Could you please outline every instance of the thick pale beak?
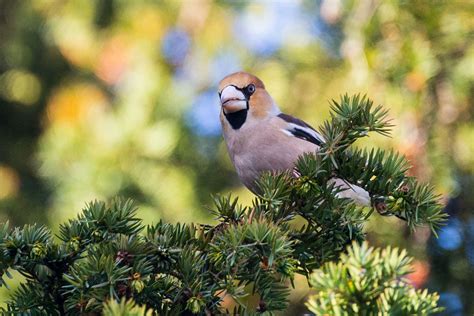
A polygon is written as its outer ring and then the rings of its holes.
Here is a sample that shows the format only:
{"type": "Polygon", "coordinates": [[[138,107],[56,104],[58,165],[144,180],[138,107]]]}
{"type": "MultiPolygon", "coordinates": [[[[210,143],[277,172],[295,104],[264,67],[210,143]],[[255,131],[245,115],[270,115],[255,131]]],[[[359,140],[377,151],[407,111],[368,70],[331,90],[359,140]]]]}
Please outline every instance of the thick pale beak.
{"type": "Polygon", "coordinates": [[[233,86],[226,86],[222,91],[220,95],[221,104],[226,114],[236,112],[247,108],[247,101],[244,94],[233,86]]]}

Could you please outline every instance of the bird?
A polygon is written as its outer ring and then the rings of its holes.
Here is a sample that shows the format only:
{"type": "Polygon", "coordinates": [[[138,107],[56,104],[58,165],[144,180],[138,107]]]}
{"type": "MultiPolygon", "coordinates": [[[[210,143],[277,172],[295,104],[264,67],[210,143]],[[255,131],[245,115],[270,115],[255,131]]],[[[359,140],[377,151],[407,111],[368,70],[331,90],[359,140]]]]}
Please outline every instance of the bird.
{"type": "MultiPolygon", "coordinates": [[[[218,93],[221,105],[220,118],[224,138],[230,158],[242,183],[253,193],[259,194],[256,182],[264,172],[281,172],[294,170],[298,158],[306,153],[316,153],[324,142],[324,138],[312,127],[302,120],[281,112],[279,108],[259,78],[247,72],[240,71],[225,76],[218,85],[218,93]]],[[[350,199],[360,206],[370,206],[371,199],[369,193],[361,187],[348,183],[340,178],[334,178],[330,180],[338,190],[337,196],[350,199]]]]}

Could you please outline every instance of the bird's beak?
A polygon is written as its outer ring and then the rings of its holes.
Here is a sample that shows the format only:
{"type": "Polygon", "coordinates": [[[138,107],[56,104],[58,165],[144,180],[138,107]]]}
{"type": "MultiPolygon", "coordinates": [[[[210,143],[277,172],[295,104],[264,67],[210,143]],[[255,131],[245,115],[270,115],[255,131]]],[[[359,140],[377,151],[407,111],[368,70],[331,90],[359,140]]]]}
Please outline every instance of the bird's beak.
{"type": "Polygon", "coordinates": [[[227,86],[221,91],[220,96],[221,104],[223,109],[226,114],[236,112],[242,110],[247,109],[247,101],[245,95],[240,91],[233,86],[227,86]]]}

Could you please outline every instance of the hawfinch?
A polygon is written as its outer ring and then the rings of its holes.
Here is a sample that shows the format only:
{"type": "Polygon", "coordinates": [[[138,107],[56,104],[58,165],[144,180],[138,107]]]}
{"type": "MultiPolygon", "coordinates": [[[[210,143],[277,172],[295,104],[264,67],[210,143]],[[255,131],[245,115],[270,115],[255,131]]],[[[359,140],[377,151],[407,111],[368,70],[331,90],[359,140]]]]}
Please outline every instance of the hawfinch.
{"type": "MultiPolygon", "coordinates": [[[[225,77],[219,84],[219,94],[221,105],[220,118],[224,137],[230,157],[240,179],[247,188],[257,194],[255,182],[265,170],[276,172],[280,171],[293,170],[298,157],[305,153],[312,153],[317,152],[324,141],[323,137],[313,128],[303,121],[281,112],[267,91],[262,81],[255,76],[244,72],[236,72],[225,77]]],[[[370,195],[363,189],[336,178],[331,180],[340,189],[339,196],[350,198],[358,204],[366,206],[370,206],[370,195]]]]}

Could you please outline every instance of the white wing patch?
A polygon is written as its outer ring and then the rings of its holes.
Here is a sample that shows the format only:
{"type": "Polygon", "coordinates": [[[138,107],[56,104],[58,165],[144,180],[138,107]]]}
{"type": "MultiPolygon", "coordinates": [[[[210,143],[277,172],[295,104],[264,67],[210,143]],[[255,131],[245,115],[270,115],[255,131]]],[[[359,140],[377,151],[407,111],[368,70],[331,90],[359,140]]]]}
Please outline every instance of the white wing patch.
{"type": "MultiPolygon", "coordinates": [[[[299,125],[292,123],[290,123],[288,124],[290,128],[289,132],[293,134],[294,136],[299,137],[295,135],[294,134],[295,131],[300,131],[302,135],[303,134],[307,134],[312,136],[311,137],[317,140],[321,144],[325,142],[325,141],[322,135],[321,135],[317,132],[311,128],[299,125]]],[[[309,138],[308,141],[311,141],[309,138]]]]}
{"type": "Polygon", "coordinates": [[[325,142],[324,138],[314,129],[309,125],[303,121],[286,114],[281,113],[277,116],[288,124],[285,130],[291,134],[291,136],[313,143],[320,146],[325,142]]]}
{"type": "Polygon", "coordinates": [[[282,132],[289,136],[294,137],[294,136],[289,130],[285,129],[280,129],[282,132]]]}

